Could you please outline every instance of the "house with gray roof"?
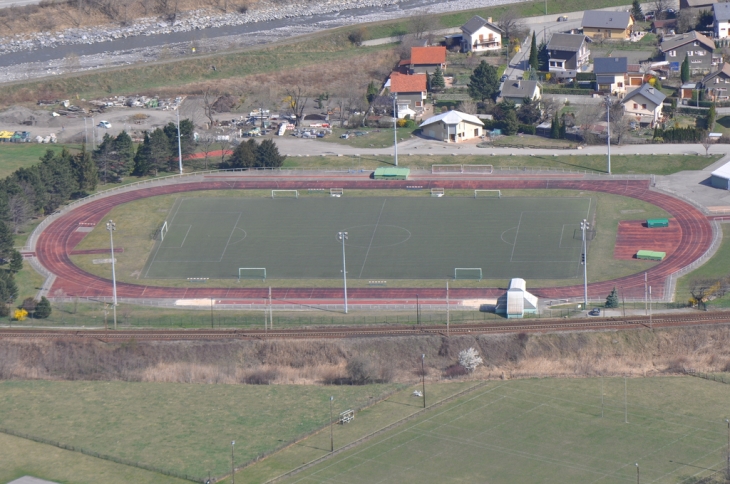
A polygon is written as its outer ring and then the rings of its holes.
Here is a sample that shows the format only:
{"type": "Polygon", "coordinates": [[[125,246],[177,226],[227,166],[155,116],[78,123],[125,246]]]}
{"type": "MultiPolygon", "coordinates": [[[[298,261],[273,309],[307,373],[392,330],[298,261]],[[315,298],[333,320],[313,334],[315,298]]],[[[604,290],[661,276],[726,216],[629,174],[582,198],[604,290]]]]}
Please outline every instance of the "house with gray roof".
{"type": "Polygon", "coordinates": [[[674,63],[673,67],[677,70],[687,56],[691,72],[709,72],[714,65],[718,65],[721,61],[721,56],[713,56],[715,45],[714,41],[708,37],[695,31],[692,31],[685,34],[669,37],[660,43],[659,49],[663,53],[665,61],[670,62],[670,66],[674,63]]]}
{"type": "Polygon", "coordinates": [[[645,83],[639,88],[628,93],[621,101],[624,107],[624,111],[625,115],[635,118],[639,123],[652,126],[660,120],[663,102],[666,97],[661,91],[655,88],[648,83],[645,83]]]}
{"type": "Polygon", "coordinates": [[[722,63],[720,69],[709,74],[704,77],[701,82],[699,88],[705,91],[705,97],[715,101],[726,101],[730,98],[728,89],[730,88],[730,64],[726,63],[722,63]]]}
{"type": "Polygon", "coordinates": [[[491,17],[485,19],[480,16],[475,15],[461,27],[462,35],[462,51],[467,52],[480,52],[500,50],[502,46],[502,36],[504,33],[501,28],[494,24],[491,17]]]}
{"type": "Polygon", "coordinates": [[[523,80],[508,80],[504,82],[500,96],[505,101],[511,101],[517,106],[524,104],[524,99],[528,99],[535,101],[541,99],[542,91],[542,85],[539,81],[523,80]]]}
{"type": "Polygon", "coordinates": [[[587,45],[586,37],[581,34],[562,34],[556,33],[552,35],[547,47],[549,58],[548,69],[551,74],[560,78],[575,77],[577,73],[587,70],[589,66],[589,61],[590,51],[587,45]]]}
{"type": "Polygon", "coordinates": [[[628,65],[628,59],[625,57],[607,57],[603,58],[594,58],[593,69],[596,76],[596,91],[607,92],[616,95],[626,92],[628,65]]]}
{"type": "Polygon", "coordinates": [[[582,23],[583,34],[592,39],[617,40],[629,40],[634,26],[634,19],[630,12],[620,11],[621,12],[598,10],[589,10],[584,12],[582,23]]]}
{"type": "Polygon", "coordinates": [[[717,3],[712,5],[713,13],[715,38],[723,39],[728,37],[730,33],[730,3],[723,2],[725,3],[717,3]]]}

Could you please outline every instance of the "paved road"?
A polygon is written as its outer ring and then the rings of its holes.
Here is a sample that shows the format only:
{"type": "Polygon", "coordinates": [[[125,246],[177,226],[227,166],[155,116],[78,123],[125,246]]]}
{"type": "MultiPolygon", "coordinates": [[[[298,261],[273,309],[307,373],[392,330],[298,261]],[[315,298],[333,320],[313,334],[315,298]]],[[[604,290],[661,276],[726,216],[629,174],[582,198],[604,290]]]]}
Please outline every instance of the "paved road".
{"type": "Polygon", "coordinates": [[[40,0],[0,0],[0,8],[3,8],[8,7],[14,5],[22,6],[23,5],[36,4],[40,3],[40,0]]]}

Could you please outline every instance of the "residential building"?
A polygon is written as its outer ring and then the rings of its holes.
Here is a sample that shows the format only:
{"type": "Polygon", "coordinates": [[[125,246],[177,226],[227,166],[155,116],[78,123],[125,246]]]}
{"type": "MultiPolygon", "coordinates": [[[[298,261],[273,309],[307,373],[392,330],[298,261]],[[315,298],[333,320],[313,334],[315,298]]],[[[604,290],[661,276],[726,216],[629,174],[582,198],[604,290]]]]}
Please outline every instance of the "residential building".
{"type": "Polygon", "coordinates": [[[713,65],[719,64],[721,60],[721,56],[714,56],[713,54],[715,47],[714,41],[706,36],[695,31],[667,38],[660,45],[660,51],[663,53],[665,61],[669,62],[673,70],[678,70],[687,55],[689,60],[690,70],[694,72],[709,72],[713,65]]]}
{"type": "Polygon", "coordinates": [[[542,85],[539,81],[523,80],[508,80],[503,83],[502,92],[501,90],[500,97],[505,101],[512,101],[516,106],[520,106],[524,101],[525,98],[534,101],[540,100],[542,95],[542,85]]]}
{"type": "Polygon", "coordinates": [[[398,118],[403,118],[407,115],[414,117],[422,113],[427,95],[427,76],[423,75],[406,75],[396,72],[392,72],[389,81],[385,86],[390,88],[390,92],[396,94],[397,98],[397,114],[398,118]]]}
{"type": "Polygon", "coordinates": [[[728,88],[730,88],[730,64],[726,63],[723,63],[720,69],[705,76],[701,82],[701,88],[704,92],[706,97],[714,101],[726,101],[729,99],[728,92],[728,88]]]}
{"type": "Polygon", "coordinates": [[[625,57],[606,57],[604,58],[594,58],[593,69],[596,76],[596,90],[616,95],[626,93],[628,70],[628,59],[625,57]]]}
{"type": "Polygon", "coordinates": [[[678,93],[680,99],[682,99],[684,104],[688,104],[687,100],[692,100],[694,96],[694,91],[698,88],[697,83],[685,83],[680,86],[678,93]]]}
{"type": "Polygon", "coordinates": [[[431,47],[411,47],[411,57],[409,61],[408,68],[410,74],[432,74],[435,70],[439,66],[442,70],[446,68],[446,47],[442,46],[435,46],[431,47]]]}
{"type": "Polygon", "coordinates": [[[502,49],[502,36],[504,33],[497,25],[493,24],[491,17],[485,19],[477,15],[473,17],[461,27],[462,33],[462,51],[467,52],[482,52],[502,49]]]}
{"type": "Polygon", "coordinates": [[[620,40],[628,40],[633,29],[634,21],[633,16],[628,12],[623,11],[619,12],[607,11],[589,10],[584,12],[582,23],[583,34],[593,39],[620,40]]]}
{"type": "Polygon", "coordinates": [[[625,114],[636,118],[636,120],[642,124],[652,126],[659,121],[664,100],[666,97],[661,91],[653,87],[649,83],[645,83],[641,87],[630,92],[622,99],[625,114]]]}
{"type": "Polygon", "coordinates": [[[652,21],[651,28],[652,32],[658,35],[663,35],[667,34],[673,36],[676,30],[677,20],[676,18],[674,19],[670,19],[656,20],[652,21]]]}
{"type": "Polygon", "coordinates": [[[483,134],[483,122],[476,117],[477,116],[451,110],[429,118],[420,125],[423,135],[429,138],[447,142],[458,142],[481,137],[483,134]]]}
{"type": "Polygon", "coordinates": [[[639,64],[628,64],[627,76],[626,85],[626,91],[629,91],[639,87],[643,84],[648,73],[642,70],[642,66],[639,64]]]}
{"type": "Polygon", "coordinates": [[[561,34],[557,33],[553,34],[547,46],[547,50],[549,55],[548,69],[551,74],[560,78],[571,77],[575,77],[578,72],[585,71],[589,66],[589,61],[590,51],[587,45],[586,38],[583,34],[561,34]]]}
{"type": "Polygon", "coordinates": [[[680,0],[679,4],[680,10],[689,9],[697,11],[702,10],[709,10],[714,4],[718,3],[718,0],[680,0]]]}
{"type": "Polygon", "coordinates": [[[712,6],[713,9],[714,29],[715,38],[723,39],[728,38],[730,31],[730,3],[717,3],[712,6]]]}

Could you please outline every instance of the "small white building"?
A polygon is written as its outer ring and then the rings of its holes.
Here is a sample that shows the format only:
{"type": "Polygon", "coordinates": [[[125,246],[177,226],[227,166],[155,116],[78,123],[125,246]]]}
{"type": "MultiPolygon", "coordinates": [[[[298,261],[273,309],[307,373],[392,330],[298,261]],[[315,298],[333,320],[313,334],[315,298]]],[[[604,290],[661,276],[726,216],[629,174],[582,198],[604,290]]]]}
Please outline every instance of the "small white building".
{"type": "Polygon", "coordinates": [[[530,293],[526,289],[526,280],[519,278],[515,278],[510,281],[510,286],[505,295],[499,298],[495,310],[498,314],[505,314],[508,319],[521,318],[526,314],[533,314],[537,313],[538,307],[538,298],[530,293]]]}
{"type": "Polygon", "coordinates": [[[711,186],[717,188],[725,190],[730,190],[730,161],[711,173],[711,186]]]}
{"type": "Polygon", "coordinates": [[[501,49],[503,31],[496,25],[492,23],[492,18],[485,19],[477,15],[473,17],[461,27],[462,33],[462,51],[469,52],[481,52],[501,49]]]}
{"type": "Polygon", "coordinates": [[[660,119],[663,103],[666,97],[662,92],[647,83],[626,95],[621,101],[624,106],[624,111],[627,116],[635,117],[639,123],[652,126],[660,119]]]}
{"type": "Polygon", "coordinates": [[[459,142],[475,138],[482,137],[484,123],[475,116],[457,111],[448,111],[438,115],[430,117],[421,124],[420,127],[424,136],[441,141],[450,142],[459,142]]]}
{"type": "Polygon", "coordinates": [[[728,37],[730,34],[730,3],[716,3],[712,5],[713,11],[715,38],[723,39],[728,37]]]}

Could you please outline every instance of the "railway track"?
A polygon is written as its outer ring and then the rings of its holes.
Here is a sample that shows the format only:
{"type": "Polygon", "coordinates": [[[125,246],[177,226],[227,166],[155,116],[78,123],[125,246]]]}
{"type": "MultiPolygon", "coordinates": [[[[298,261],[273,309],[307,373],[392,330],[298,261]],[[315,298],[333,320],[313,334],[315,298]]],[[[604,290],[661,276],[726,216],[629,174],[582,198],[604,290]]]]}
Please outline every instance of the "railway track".
{"type": "MultiPolygon", "coordinates": [[[[432,335],[447,335],[447,329],[445,323],[440,325],[380,326],[345,326],[292,329],[262,330],[251,329],[245,330],[234,329],[156,330],[118,330],[40,329],[10,328],[0,329],[0,339],[51,339],[97,340],[106,342],[136,340],[154,341],[247,340],[286,339],[326,339],[366,337],[386,337],[432,335]]],[[[551,332],[616,330],[730,324],[730,312],[710,313],[699,313],[674,316],[647,317],[572,319],[549,319],[523,320],[515,322],[468,324],[451,325],[448,330],[449,335],[482,334],[537,333],[551,332]]]]}

